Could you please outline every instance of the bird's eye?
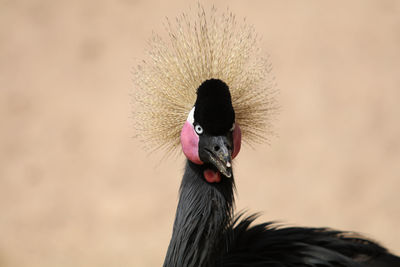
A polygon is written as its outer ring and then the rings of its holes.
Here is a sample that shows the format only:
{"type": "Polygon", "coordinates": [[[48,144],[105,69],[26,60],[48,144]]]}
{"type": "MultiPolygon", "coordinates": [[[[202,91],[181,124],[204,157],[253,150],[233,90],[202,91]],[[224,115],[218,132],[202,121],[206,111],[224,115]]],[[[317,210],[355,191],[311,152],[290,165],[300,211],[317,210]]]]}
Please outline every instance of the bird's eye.
{"type": "Polygon", "coordinates": [[[203,132],[203,128],[198,124],[196,125],[195,126],[195,130],[198,135],[201,135],[203,132]]]}
{"type": "Polygon", "coordinates": [[[235,128],[235,124],[234,122],[230,130],[231,131],[233,131],[235,128]]]}

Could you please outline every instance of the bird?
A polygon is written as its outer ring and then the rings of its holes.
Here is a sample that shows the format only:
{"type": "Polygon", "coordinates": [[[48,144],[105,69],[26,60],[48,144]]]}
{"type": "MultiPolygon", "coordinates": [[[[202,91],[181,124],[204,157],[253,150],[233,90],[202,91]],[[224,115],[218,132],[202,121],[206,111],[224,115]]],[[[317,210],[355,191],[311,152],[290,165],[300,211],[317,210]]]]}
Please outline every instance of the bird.
{"type": "Polygon", "coordinates": [[[172,234],[163,265],[164,267],[219,266],[326,267],[341,266],[345,267],[382,266],[391,267],[400,266],[400,258],[379,244],[356,233],[325,228],[283,226],[272,222],[255,224],[258,214],[235,213],[234,208],[236,190],[232,162],[241,150],[242,141],[251,146],[266,141],[273,132],[271,122],[279,107],[275,102],[274,79],[268,57],[264,56],[259,47],[260,38],[245,19],[239,21],[230,10],[220,13],[213,7],[208,11],[199,3],[193,14],[183,13],[173,23],[167,18],[166,24],[167,40],[154,32],[150,39],[146,57],[134,70],[133,79],[138,89],[133,95],[133,112],[135,135],[149,152],[161,149],[168,155],[174,155],[181,148],[186,160],[172,234]]]}

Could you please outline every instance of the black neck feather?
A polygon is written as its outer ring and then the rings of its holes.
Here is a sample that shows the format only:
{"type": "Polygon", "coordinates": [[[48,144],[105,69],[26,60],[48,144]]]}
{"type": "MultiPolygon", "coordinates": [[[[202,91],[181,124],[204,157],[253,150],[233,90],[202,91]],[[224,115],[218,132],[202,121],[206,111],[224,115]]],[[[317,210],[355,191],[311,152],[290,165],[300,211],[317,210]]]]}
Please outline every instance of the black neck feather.
{"type": "Polygon", "coordinates": [[[180,196],[174,224],[173,233],[164,264],[164,267],[195,266],[217,266],[221,256],[226,249],[227,238],[225,233],[229,226],[231,219],[234,200],[234,185],[233,178],[229,178],[223,177],[220,183],[207,183],[203,176],[204,166],[197,165],[188,161],[186,165],[185,172],[180,189],[180,196]]]}

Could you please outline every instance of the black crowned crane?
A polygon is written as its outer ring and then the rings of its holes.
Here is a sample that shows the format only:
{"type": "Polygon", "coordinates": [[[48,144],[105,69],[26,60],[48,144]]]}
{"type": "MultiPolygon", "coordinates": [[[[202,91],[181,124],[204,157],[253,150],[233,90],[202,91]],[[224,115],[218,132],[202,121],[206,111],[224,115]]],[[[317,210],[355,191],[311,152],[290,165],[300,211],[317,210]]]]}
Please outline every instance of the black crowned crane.
{"type": "Polygon", "coordinates": [[[275,109],[271,95],[273,84],[268,63],[260,54],[257,45],[258,39],[253,29],[244,22],[239,24],[231,13],[217,14],[213,8],[208,15],[199,4],[196,20],[192,21],[185,13],[174,23],[167,23],[170,42],[166,43],[157,34],[151,39],[148,57],[135,71],[134,78],[139,88],[134,97],[134,117],[138,136],[149,149],[164,148],[171,154],[180,144],[187,161],[180,189],[180,196],[172,236],[164,263],[164,267],[263,266],[312,266],[316,267],[341,266],[400,266],[400,260],[378,244],[351,232],[344,232],[323,228],[282,227],[269,223],[251,225],[257,216],[233,215],[235,179],[232,170],[232,160],[239,153],[242,140],[252,143],[265,140],[270,128],[270,116],[275,109]]]}

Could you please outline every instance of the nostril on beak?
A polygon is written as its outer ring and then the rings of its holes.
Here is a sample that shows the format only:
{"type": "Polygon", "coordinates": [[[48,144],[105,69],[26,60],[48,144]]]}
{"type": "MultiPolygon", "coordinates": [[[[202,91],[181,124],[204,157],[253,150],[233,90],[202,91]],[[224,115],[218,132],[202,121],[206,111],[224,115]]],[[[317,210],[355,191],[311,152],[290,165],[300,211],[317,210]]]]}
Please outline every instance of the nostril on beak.
{"type": "Polygon", "coordinates": [[[220,146],[216,145],[215,147],[214,145],[214,151],[217,152],[220,150],[220,146]]]}

